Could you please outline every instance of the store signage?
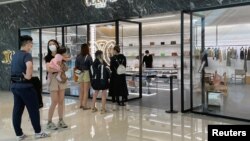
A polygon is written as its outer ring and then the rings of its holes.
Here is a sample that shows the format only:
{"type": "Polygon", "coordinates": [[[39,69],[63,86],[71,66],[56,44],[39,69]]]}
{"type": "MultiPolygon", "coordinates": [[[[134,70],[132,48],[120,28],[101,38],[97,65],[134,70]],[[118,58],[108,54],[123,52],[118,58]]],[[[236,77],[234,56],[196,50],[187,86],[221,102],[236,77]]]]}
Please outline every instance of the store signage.
{"type": "Polygon", "coordinates": [[[7,50],[3,50],[5,51],[2,51],[3,56],[2,63],[5,64],[10,64],[12,60],[12,55],[16,54],[15,53],[15,51],[7,50]]]}
{"type": "Polygon", "coordinates": [[[112,2],[111,3],[118,1],[116,0],[84,0],[84,2],[87,7],[94,6],[96,8],[105,8],[106,7],[108,2],[112,2]]]}
{"type": "Polygon", "coordinates": [[[105,62],[109,65],[110,65],[110,59],[113,55],[113,49],[116,43],[114,40],[99,40],[95,42],[95,46],[97,50],[99,50],[103,51],[104,57],[105,62]]]}

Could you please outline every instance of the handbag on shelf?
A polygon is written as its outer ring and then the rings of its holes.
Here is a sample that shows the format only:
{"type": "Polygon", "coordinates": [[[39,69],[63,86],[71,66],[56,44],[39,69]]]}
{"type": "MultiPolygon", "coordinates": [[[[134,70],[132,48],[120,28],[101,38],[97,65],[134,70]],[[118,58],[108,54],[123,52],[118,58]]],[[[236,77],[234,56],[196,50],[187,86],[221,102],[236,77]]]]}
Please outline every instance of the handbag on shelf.
{"type": "Polygon", "coordinates": [[[170,43],[171,45],[175,45],[176,43],[176,41],[171,41],[170,43]]]}
{"type": "Polygon", "coordinates": [[[176,52],[172,52],[172,56],[178,56],[178,53],[176,52]]]}
{"type": "Polygon", "coordinates": [[[135,82],[134,80],[128,80],[128,85],[131,87],[136,87],[135,82]]]}

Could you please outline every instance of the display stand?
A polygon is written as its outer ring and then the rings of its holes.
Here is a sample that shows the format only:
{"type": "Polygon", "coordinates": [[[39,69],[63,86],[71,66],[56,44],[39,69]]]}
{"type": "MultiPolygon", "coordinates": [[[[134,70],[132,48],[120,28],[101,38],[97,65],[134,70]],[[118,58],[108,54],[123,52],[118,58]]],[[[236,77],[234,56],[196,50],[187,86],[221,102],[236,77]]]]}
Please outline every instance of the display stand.
{"type": "Polygon", "coordinates": [[[169,79],[170,77],[170,110],[167,110],[166,113],[178,113],[178,111],[173,110],[173,75],[170,75],[169,79]]]}

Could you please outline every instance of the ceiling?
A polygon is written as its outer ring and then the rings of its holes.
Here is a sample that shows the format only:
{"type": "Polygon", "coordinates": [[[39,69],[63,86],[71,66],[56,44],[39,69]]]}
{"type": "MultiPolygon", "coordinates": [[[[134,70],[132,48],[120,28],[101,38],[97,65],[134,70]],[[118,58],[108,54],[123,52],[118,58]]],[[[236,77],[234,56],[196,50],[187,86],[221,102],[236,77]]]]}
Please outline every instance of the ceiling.
{"type": "MultiPolygon", "coordinates": [[[[249,16],[250,10],[250,6],[240,6],[242,7],[231,8],[227,8],[209,11],[202,12],[198,12],[194,13],[197,14],[201,15],[205,17],[206,26],[226,25],[248,24],[250,24],[250,14],[249,16]]],[[[139,18],[131,19],[135,21],[141,22],[145,25],[146,24],[151,24],[156,23],[154,24],[162,23],[160,24],[169,23],[180,22],[180,12],[176,13],[170,13],[158,15],[154,15],[149,17],[145,17],[138,19],[139,18]]],[[[189,16],[187,15],[185,15],[185,22],[188,23],[189,23],[189,16]]],[[[199,21],[202,18],[195,16],[192,18],[195,19],[199,21]]]]}
{"type": "Polygon", "coordinates": [[[227,25],[244,24],[250,24],[250,14],[249,16],[250,10],[250,6],[243,6],[241,7],[231,8],[215,10],[211,11],[201,12],[197,12],[199,13],[197,14],[204,15],[206,19],[206,25],[227,25]]]}

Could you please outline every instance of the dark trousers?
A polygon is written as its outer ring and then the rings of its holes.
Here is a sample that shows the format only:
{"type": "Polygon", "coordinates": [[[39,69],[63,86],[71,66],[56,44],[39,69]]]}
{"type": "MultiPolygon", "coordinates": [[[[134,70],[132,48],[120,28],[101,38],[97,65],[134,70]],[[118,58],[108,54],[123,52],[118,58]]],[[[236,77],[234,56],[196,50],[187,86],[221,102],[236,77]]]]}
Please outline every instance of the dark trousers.
{"type": "Polygon", "coordinates": [[[17,136],[19,136],[23,135],[23,132],[21,128],[21,123],[23,112],[26,105],[31,121],[32,125],[35,131],[35,133],[39,133],[41,132],[40,119],[39,107],[37,95],[35,89],[32,87],[28,87],[30,88],[12,88],[11,91],[13,92],[14,98],[14,103],[13,114],[12,119],[15,132],[17,136]]]}

